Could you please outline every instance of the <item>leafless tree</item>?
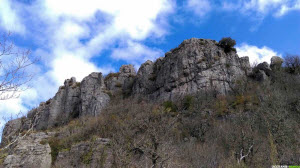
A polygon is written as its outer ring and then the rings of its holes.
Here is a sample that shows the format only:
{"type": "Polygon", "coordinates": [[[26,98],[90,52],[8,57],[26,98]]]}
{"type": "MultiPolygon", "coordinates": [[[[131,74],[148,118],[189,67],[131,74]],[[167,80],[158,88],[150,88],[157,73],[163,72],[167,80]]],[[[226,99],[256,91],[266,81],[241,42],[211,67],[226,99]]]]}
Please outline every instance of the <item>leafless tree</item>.
{"type": "Polygon", "coordinates": [[[287,68],[288,72],[292,73],[293,74],[300,74],[300,55],[287,55],[286,57],[285,55],[284,62],[284,63],[287,68]]]}
{"type": "Polygon", "coordinates": [[[9,40],[11,37],[11,33],[5,33],[7,34],[3,34],[0,38],[0,100],[5,100],[18,97],[20,92],[28,88],[23,85],[27,83],[32,79],[33,75],[27,72],[28,67],[30,66],[38,60],[34,60],[30,59],[29,54],[30,56],[30,50],[21,50],[17,49],[13,43],[9,40]]]}

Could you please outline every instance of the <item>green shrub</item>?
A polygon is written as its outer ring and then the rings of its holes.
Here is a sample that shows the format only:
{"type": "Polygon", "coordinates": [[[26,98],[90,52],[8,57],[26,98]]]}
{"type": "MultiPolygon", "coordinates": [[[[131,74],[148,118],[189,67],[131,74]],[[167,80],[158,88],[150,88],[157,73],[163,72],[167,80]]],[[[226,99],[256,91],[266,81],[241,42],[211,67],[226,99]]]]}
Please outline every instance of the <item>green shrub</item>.
{"type": "Polygon", "coordinates": [[[87,165],[89,165],[91,163],[93,154],[93,150],[91,148],[90,150],[82,155],[81,158],[82,163],[83,163],[87,165]]]}
{"type": "Polygon", "coordinates": [[[164,109],[169,112],[176,112],[177,110],[177,106],[171,101],[165,101],[163,104],[164,109]]]}
{"type": "Polygon", "coordinates": [[[185,96],[183,100],[183,108],[186,109],[190,109],[192,106],[194,101],[194,97],[189,95],[190,96],[185,96]]]}
{"type": "Polygon", "coordinates": [[[51,154],[50,152],[52,160],[52,164],[54,164],[56,160],[60,150],[61,150],[62,146],[61,148],[60,140],[58,138],[54,137],[50,139],[48,143],[49,143],[51,150],[51,154]]]}
{"type": "Polygon", "coordinates": [[[1,150],[0,153],[0,165],[2,165],[5,159],[8,155],[7,151],[3,150],[1,150]]]}
{"type": "Polygon", "coordinates": [[[226,38],[222,38],[219,42],[219,46],[221,46],[227,54],[229,52],[232,51],[237,51],[233,48],[236,44],[236,41],[232,39],[229,37],[224,37],[226,38]]]}

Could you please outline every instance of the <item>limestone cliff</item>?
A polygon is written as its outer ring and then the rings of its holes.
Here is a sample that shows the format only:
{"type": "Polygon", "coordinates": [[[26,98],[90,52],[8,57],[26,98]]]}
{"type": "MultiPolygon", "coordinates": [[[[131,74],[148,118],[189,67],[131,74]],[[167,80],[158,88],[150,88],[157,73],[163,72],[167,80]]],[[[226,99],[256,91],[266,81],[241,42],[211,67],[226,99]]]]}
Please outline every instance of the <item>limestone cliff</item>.
{"type": "MultiPolygon", "coordinates": [[[[282,60],[278,57],[272,58],[272,64],[271,68],[267,63],[262,63],[253,70],[250,66],[248,57],[239,57],[235,51],[225,52],[223,48],[214,40],[199,39],[192,38],[184,41],[176,48],[166,53],[164,57],[158,58],[155,62],[147,61],[141,65],[137,73],[132,65],[123,65],[118,72],[109,74],[105,77],[100,73],[94,72],[85,78],[80,82],[76,82],[76,78],[67,79],[53,98],[41,103],[38,107],[29,111],[27,117],[25,117],[10,121],[6,124],[3,133],[1,147],[5,146],[11,142],[23,132],[29,129],[39,131],[67,124],[71,120],[83,116],[96,116],[100,114],[102,109],[108,104],[112,95],[128,96],[142,96],[150,100],[155,101],[175,100],[181,98],[186,95],[197,93],[199,91],[214,91],[219,94],[229,94],[236,81],[243,78],[252,77],[258,80],[263,80],[269,77],[273,70],[281,66],[282,60]]],[[[14,167],[39,166],[49,167],[49,146],[39,143],[49,135],[39,134],[33,134],[26,138],[18,141],[4,161],[5,167],[14,167]],[[32,163],[24,160],[32,159],[32,163]]],[[[63,155],[70,157],[75,154],[71,151],[78,151],[82,147],[87,152],[91,147],[88,145],[75,146],[70,152],[60,153],[58,158],[58,162],[65,162],[63,155]]]]}
{"type": "Polygon", "coordinates": [[[151,99],[168,100],[173,100],[188,94],[193,94],[201,90],[214,90],[221,94],[226,94],[231,91],[230,89],[234,84],[237,79],[246,77],[251,70],[248,57],[239,58],[235,51],[225,53],[223,48],[219,46],[217,42],[213,40],[197,39],[193,38],[193,39],[186,40],[176,48],[165,54],[165,56],[158,59],[154,62],[148,61],[141,65],[137,75],[136,81],[133,87],[133,94],[141,94],[149,96],[151,99]]]}

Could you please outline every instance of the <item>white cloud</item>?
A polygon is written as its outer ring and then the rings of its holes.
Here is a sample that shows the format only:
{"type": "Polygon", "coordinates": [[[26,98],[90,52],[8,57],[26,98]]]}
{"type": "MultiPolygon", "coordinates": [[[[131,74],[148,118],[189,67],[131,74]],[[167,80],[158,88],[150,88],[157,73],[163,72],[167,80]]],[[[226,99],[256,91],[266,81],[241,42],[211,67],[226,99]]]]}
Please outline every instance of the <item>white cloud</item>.
{"type": "Polygon", "coordinates": [[[288,6],[290,5],[282,5],[280,9],[281,10],[278,10],[275,14],[275,16],[280,17],[291,11],[297,10],[300,11],[300,0],[299,0],[293,5],[288,6]]]}
{"type": "Polygon", "coordinates": [[[290,11],[295,10],[300,10],[300,0],[248,0],[234,1],[229,0],[222,2],[222,9],[226,11],[233,11],[237,10],[244,14],[251,15],[261,18],[269,14],[271,14],[276,17],[284,15],[290,11]]]}
{"type": "Polygon", "coordinates": [[[202,17],[206,15],[207,13],[211,11],[211,4],[209,0],[187,0],[187,6],[186,4],[187,9],[188,9],[192,11],[198,16],[202,17]]]}
{"type": "Polygon", "coordinates": [[[112,56],[114,59],[121,60],[126,60],[133,64],[140,64],[148,60],[152,60],[152,61],[161,56],[163,56],[163,51],[158,49],[152,49],[146,46],[136,42],[130,41],[128,41],[125,47],[114,49],[112,55],[112,56]]]}
{"type": "Polygon", "coordinates": [[[25,32],[25,28],[20,19],[13,5],[10,0],[0,0],[0,27],[7,31],[15,32],[23,34],[25,32]]]}
{"type": "Polygon", "coordinates": [[[2,113],[15,115],[19,113],[20,111],[24,111],[22,112],[29,110],[24,106],[22,104],[22,100],[20,99],[8,99],[10,100],[0,101],[0,110],[2,113]]]}
{"type": "Polygon", "coordinates": [[[265,46],[264,46],[260,48],[259,47],[250,45],[243,43],[243,44],[237,47],[237,52],[240,57],[247,56],[249,57],[250,64],[254,64],[264,62],[268,62],[269,64],[272,57],[273,56],[281,56],[279,53],[273,50],[272,49],[265,46]]]}

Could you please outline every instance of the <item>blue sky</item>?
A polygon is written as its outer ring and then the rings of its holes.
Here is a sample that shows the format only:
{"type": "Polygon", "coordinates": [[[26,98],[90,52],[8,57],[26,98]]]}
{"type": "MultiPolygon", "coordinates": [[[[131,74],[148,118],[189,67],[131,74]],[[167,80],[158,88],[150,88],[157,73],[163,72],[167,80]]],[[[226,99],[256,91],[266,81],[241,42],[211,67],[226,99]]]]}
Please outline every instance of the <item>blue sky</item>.
{"type": "Polygon", "coordinates": [[[134,64],[137,69],[146,60],[154,60],[173,48],[177,47],[182,41],[193,37],[219,40],[223,37],[231,37],[237,41],[237,49],[239,56],[249,56],[251,63],[267,61],[274,55],[283,56],[287,54],[300,54],[300,0],[182,0],[77,0],[0,0],[0,34],[9,31],[13,33],[12,40],[18,48],[31,50],[31,56],[40,58],[40,62],[29,69],[29,73],[34,73],[35,77],[30,84],[31,88],[22,93],[19,98],[0,102],[0,117],[18,113],[20,111],[26,112],[40,103],[54,96],[59,86],[63,84],[64,79],[74,76],[79,81],[93,71],[107,73],[117,71],[122,64],[134,64]]]}

